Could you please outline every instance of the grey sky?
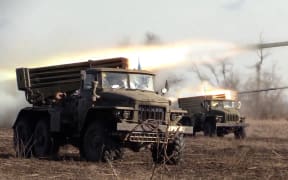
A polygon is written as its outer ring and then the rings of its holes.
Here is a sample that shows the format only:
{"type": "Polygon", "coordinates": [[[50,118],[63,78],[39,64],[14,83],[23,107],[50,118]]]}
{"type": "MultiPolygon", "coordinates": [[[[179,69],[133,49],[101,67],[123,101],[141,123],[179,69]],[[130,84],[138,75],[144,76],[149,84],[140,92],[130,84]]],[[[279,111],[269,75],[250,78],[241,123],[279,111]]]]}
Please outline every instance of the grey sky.
{"type": "MultiPolygon", "coordinates": [[[[265,0],[220,0],[216,1],[206,0],[199,1],[193,0],[172,1],[162,0],[155,1],[149,0],[142,1],[128,0],[115,1],[109,0],[104,1],[96,0],[88,0],[84,1],[72,0],[52,0],[46,1],[42,0],[0,0],[0,46],[1,68],[13,69],[17,66],[29,65],[29,63],[66,53],[77,51],[114,46],[125,37],[129,37],[133,41],[137,43],[141,42],[144,33],[148,31],[154,32],[159,35],[164,42],[173,42],[181,40],[194,39],[203,39],[224,41],[244,44],[257,42],[261,31],[265,41],[281,41],[288,40],[288,25],[284,22],[288,16],[287,6],[288,2],[284,0],[273,1],[265,0]]],[[[284,60],[288,55],[285,48],[278,50],[271,50],[271,58],[276,59],[285,65],[284,60]]],[[[252,56],[245,57],[245,61],[253,61],[252,56]]]]}
{"type": "MultiPolygon", "coordinates": [[[[28,66],[63,54],[67,55],[93,49],[114,47],[124,38],[130,38],[133,44],[142,43],[145,32],[153,32],[160,36],[161,40],[166,43],[198,39],[241,44],[258,43],[260,33],[263,33],[264,41],[288,41],[288,26],[286,22],[288,15],[288,1],[284,0],[273,1],[269,0],[220,0],[216,1],[208,0],[183,0],[179,1],[165,0],[147,0],[143,1],[129,0],[114,1],[110,0],[21,0],[0,0],[0,75],[1,87],[0,96],[7,100],[1,101],[0,106],[4,108],[0,114],[0,124],[6,121],[11,123],[24,102],[24,94],[19,92],[15,86],[15,80],[4,82],[6,70],[14,73],[15,67],[28,66]]],[[[265,68],[269,69],[274,62],[278,62],[278,70],[283,78],[287,77],[286,73],[288,54],[287,47],[268,50],[271,54],[265,63],[265,68]]],[[[240,72],[255,63],[256,58],[256,52],[250,52],[233,57],[234,67],[240,72]]],[[[187,83],[198,83],[195,77],[191,76],[191,72],[185,72],[181,69],[175,70],[175,76],[187,76],[187,83]]],[[[212,50],[207,46],[202,52],[209,54],[212,50]]],[[[165,73],[163,70],[162,79],[173,72],[165,73]]],[[[253,71],[246,70],[247,76],[253,71]]]]}

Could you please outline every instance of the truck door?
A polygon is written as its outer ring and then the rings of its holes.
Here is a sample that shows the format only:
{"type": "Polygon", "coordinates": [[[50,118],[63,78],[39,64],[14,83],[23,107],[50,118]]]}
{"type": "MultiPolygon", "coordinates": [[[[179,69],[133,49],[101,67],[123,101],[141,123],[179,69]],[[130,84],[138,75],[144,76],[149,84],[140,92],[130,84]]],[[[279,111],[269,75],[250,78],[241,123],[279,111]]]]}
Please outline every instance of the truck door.
{"type": "Polygon", "coordinates": [[[87,72],[81,72],[82,77],[82,81],[81,85],[79,101],[78,106],[78,117],[80,125],[79,127],[82,127],[82,125],[84,122],[88,111],[92,106],[93,85],[93,81],[97,80],[95,74],[85,73],[87,72]]]}

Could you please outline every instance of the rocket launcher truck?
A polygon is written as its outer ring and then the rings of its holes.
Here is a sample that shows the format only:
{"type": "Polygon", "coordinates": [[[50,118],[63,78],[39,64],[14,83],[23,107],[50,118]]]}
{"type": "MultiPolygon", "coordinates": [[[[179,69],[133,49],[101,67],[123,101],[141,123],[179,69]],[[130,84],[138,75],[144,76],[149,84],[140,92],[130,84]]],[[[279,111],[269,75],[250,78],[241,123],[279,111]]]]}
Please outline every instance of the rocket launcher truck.
{"type": "Polygon", "coordinates": [[[229,133],[234,133],[235,139],[242,139],[246,137],[245,128],[247,125],[245,122],[245,117],[241,117],[239,112],[241,105],[240,101],[238,101],[238,93],[235,91],[227,90],[220,93],[221,94],[199,96],[182,98],[178,98],[179,107],[183,109],[188,111],[188,114],[181,119],[180,124],[188,126],[193,126],[193,133],[195,136],[196,132],[203,131],[205,136],[212,136],[216,135],[222,137],[229,133]]]}
{"type": "Polygon", "coordinates": [[[52,157],[58,152],[60,145],[71,144],[78,148],[82,157],[89,161],[104,161],[122,158],[124,146],[138,152],[142,147],[150,147],[154,162],[160,163],[164,161],[173,164],[177,164],[181,158],[183,146],[183,134],[192,132],[192,127],[179,126],[177,124],[186,111],[180,109],[176,110],[171,109],[169,100],[154,91],[154,73],[142,70],[128,70],[128,58],[113,58],[101,60],[33,68],[20,68],[16,69],[18,89],[25,92],[26,99],[32,106],[21,109],[13,126],[14,132],[14,145],[17,155],[23,157],[52,157]]]}

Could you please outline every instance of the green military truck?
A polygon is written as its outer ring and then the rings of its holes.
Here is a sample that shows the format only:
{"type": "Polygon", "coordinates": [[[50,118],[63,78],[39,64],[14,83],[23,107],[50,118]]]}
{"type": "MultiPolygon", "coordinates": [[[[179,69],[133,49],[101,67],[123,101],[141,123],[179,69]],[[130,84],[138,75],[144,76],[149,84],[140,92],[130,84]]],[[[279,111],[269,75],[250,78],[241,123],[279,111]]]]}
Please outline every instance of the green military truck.
{"type": "Polygon", "coordinates": [[[183,109],[188,111],[188,115],[182,118],[179,123],[183,125],[189,126],[193,126],[193,135],[202,130],[206,136],[212,136],[216,135],[222,137],[229,133],[234,133],[235,139],[242,139],[246,137],[245,128],[247,125],[245,122],[245,118],[240,116],[239,110],[241,105],[240,101],[237,101],[237,92],[233,91],[226,91],[222,94],[211,95],[180,98],[178,99],[179,107],[183,109]]]}
{"type": "Polygon", "coordinates": [[[58,152],[60,145],[71,144],[78,148],[81,156],[90,161],[104,161],[122,158],[124,146],[138,152],[143,147],[150,147],[154,162],[163,162],[166,156],[167,163],[177,164],[181,157],[183,146],[183,134],[192,132],[191,127],[187,127],[176,125],[186,111],[180,110],[174,110],[170,108],[171,102],[154,91],[154,73],[142,70],[128,70],[128,61],[125,57],[108,59],[35,68],[20,68],[16,69],[18,88],[25,92],[26,99],[32,105],[20,111],[13,126],[14,132],[14,144],[17,155],[23,157],[52,157],[58,152]]]}

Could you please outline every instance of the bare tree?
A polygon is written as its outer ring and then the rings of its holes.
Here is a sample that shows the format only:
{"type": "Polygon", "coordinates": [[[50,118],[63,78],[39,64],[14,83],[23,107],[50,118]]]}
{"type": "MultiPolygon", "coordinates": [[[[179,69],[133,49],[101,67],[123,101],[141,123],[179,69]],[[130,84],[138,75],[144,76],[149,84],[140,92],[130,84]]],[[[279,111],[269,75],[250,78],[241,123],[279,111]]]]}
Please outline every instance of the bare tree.
{"type": "Polygon", "coordinates": [[[152,45],[159,44],[161,43],[160,38],[159,36],[152,32],[147,32],[145,35],[144,44],[147,45],[152,45]]]}
{"type": "MultiPolygon", "coordinates": [[[[283,91],[284,90],[278,90],[276,91],[271,91],[261,92],[250,94],[248,94],[242,97],[243,104],[245,104],[244,108],[245,114],[246,114],[253,118],[258,119],[272,119],[285,117],[285,104],[287,103],[282,97],[284,96],[283,91]]],[[[260,89],[266,89],[281,86],[282,82],[282,80],[278,74],[277,76],[277,73],[276,68],[277,68],[276,64],[274,64],[271,70],[264,70],[263,68],[261,75],[261,84],[260,89]]],[[[246,81],[245,86],[246,88],[251,90],[251,89],[255,90],[255,85],[257,81],[257,79],[253,78],[251,78],[246,81]]]]}
{"type": "MultiPolygon", "coordinates": [[[[258,58],[259,58],[257,62],[256,62],[254,66],[251,67],[255,68],[256,76],[255,75],[256,79],[256,89],[260,89],[261,87],[261,76],[262,68],[264,61],[270,54],[268,53],[264,53],[264,52],[263,48],[260,48],[257,52],[258,58]]],[[[255,98],[256,104],[257,108],[258,107],[260,102],[260,94],[256,94],[256,100],[255,98]]],[[[259,37],[259,43],[262,44],[263,42],[262,32],[259,37]]]]}
{"type": "Polygon", "coordinates": [[[228,61],[222,61],[220,62],[221,68],[221,72],[223,77],[224,85],[225,87],[226,85],[226,76],[227,72],[226,74],[227,70],[227,63],[226,62],[228,61]]]}
{"type": "MultiPolygon", "coordinates": [[[[252,66],[251,68],[255,69],[255,80],[248,80],[247,83],[251,83],[250,86],[252,85],[252,88],[250,89],[258,89],[265,88],[264,85],[268,83],[270,86],[271,84],[268,79],[264,78],[264,76],[268,77],[268,73],[267,72],[263,73],[262,74],[264,62],[270,54],[266,52],[264,52],[263,48],[259,48],[257,52],[258,58],[257,62],[253,65],[252,66]],[[256,88],[255,86],[256,84],[256,88]]],[[[265,115],[263,115],[267,112],[266,107],[262,107],[263,103],[264,103],[263,100],[263,94],[259,93],[255,93],[252,99],[254,106],[254,118],[258,119],[261,118],[265,118],[265,115]]],[[[262,44],[263,42],[262,32],[259,37],[259,43],[262,44]]],[[[272,75],[270,72],[269,76],[274,77],[276,73],[272,72],[272,75]]],[[[266,86],[266,88],[270,88],[268,87],[266,86]]]]}
{"type": "Polygon", "coordinates": [[[218,76],[220,75],[218,74],[216,69],[214,65],[210,64],[205,64],[203,65],[207,67],[205,68],[208,68],[212,74],[215,79],[218,86],[220,85],[220,81],[218,76]]]}
{"type": "Polygon", "coordinates": [[[210,83],[219,87],[233,89],[237,90],[239,87],[240,83],[240,79],[238,73],[234,71],[234,69],[233,64],[230,63],[228,59],[224,59],[224,60],[217,64],[203,64],[201,69],[195,64],[193,65],[192,70],[197,76],[200,81],[207,81],[210,83]],[[208,74],[207,74],[203,68],[208,69],[208,74]],[[217,82],[215,83],[212,82],[217,82]]]}
{"type": "Polygon", "coordinates": [[[230,69],[229,71],[225,71],[225,72],[227,75],[227,76],[223,81],[223,82],[222,86],[226,88],[237,90],[241,89],[240,88],[240,82],[241,84],[240,77],[240,76],[238,72],[234,70],[234,66],[232,64],[229,69],[230,69]]]}
{"type": "Polygon", "coordinates": [[[190,69],[197,75],[198,79],[202,82],[205,81],[209,81],[207,82],[211,83],[210,78],[209,78],[203,73],[201,73],[201,72],[196,64],[193,64],[192,68],[190,69]]]}

